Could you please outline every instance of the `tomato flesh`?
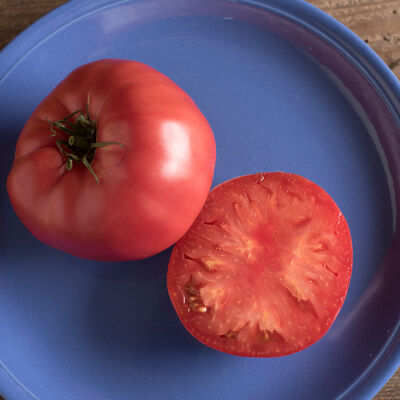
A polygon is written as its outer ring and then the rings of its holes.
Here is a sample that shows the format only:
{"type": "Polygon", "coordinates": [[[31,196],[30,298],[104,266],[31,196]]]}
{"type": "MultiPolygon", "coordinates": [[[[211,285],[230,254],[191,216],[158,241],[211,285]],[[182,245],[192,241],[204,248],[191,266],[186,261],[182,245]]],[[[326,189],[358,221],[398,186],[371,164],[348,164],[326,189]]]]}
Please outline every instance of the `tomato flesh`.
{"type": "Polygon", "coordinates": [[[168,289],[173,304],[182,322],[192,335],[205,344],[218,350],[237,355],[259,357],[272,357],[290,354],[301,350],[320,339],[331,326],[342,306],[347,292],[352,270],[352,246],[350,233],[346,220],[333,200],[324,190],[310,181],[297,175],[285,173],[262,173],[237,178],[221,184],[211,192],[201,213],[191,228],[173,249],[168,270],[168,289]]]}

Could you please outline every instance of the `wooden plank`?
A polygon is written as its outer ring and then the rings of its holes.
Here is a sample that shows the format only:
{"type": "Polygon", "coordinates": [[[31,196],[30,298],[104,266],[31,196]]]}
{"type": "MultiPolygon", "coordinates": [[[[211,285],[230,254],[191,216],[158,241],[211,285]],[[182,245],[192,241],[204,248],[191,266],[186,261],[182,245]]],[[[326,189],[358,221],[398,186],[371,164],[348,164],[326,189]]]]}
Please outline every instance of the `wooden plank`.
{"type": "Polygon", "coordinates": [[[400,0],[309,0],[309,2],[325,11],[343,23],[369,44],[376,52],[392,69],[396,75],[400,78],[400,0]]]}
{"type": "Polygon", "coordinates": [[[8,43],[19,33],[38,19],[58,6],[66,2],[65,0],[0,0],[0,50],[8,43]]]}

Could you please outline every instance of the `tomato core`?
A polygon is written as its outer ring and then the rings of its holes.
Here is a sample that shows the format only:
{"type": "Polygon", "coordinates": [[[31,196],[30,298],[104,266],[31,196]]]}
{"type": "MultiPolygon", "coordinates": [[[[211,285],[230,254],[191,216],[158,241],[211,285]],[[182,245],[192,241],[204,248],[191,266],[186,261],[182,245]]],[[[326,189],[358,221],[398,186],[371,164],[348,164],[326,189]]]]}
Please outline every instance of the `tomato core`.
{"type": "Polygon", "coordinates": [[[73,167],[74,162],[83,163],[93,176],[96,182],[99,183],[99,180],[92,166],[95,156],[96,148],[112,145],[117,145],[125,147],[122,143],[114,142],[97,142],[97,129],[96,122],[90,118],[89,111],[89,102],[87,102],[86,111],[85,115],[80,109],[60,120],[56,121],[48,121],[50,125],[51,136],[56,136],[60,133],[68,134],[68,140],[56,140],[56,144],[60,152],[66,159],[66,170],[70,171],[73,167]],[[72,118],[78,115],[73,123],[72,118]]]}

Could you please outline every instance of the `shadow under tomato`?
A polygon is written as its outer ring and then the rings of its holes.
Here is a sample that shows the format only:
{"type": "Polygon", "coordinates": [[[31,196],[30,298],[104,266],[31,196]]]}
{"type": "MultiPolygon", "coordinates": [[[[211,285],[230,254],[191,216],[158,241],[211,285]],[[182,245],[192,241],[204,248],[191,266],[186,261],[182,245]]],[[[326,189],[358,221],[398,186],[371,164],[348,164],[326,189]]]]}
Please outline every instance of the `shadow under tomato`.
{"type": "Polygon", "coordinates": [[[12,166],[17,138],[17,135],[7,134],[0,134],[0,148],[2,152],[0,159],[0,180],[1,184],[0,189],[0,250],[3,256],[7,253],[12,252],[13,254],[28,253],[34,256],[36,241],[18,219],[10,203],[6,186],[6,180],[12,166]]]}
{"type": "Polygon", "coordinates": [[[15,135],[4,134],[0,134],[0,147],[1,151],[0,164],[0,177],[4,183],[11,168],[14,156],[16,143],[17,141],[17,136],[15,135]]]}
{"type": "Polygon", "coordinates": [[[149,356],[155,356],[163,353],[162,358],[169,354],[184,353],[198,351],[199,344],[189,335],[181,324],[173,308],[168,296],[166,280],[168,263],[171,249],[169,249],[153,257],[140,261],[120,263],[101,263],[92,268],[86,263],[84,267],[84,272],[91,275],[96,281],[96,285],[92,289],[92,294],[86,309],[81,317],[85,322],[85,334],[92,349],[99,356],[107,358],[120,358],[136,362],[149,356]]]}

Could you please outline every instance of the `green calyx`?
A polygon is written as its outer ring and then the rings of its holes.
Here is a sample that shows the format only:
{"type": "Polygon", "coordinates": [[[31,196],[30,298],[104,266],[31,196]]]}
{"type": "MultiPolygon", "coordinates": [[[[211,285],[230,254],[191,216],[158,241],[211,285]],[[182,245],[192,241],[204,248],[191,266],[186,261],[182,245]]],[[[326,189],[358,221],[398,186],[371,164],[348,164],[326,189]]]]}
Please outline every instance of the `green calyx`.
{"type": "Polygon", "coordinates": [[[56,121],[48,121],[50,125],[51,137],[56,136],[60,131],[68,134],[68,140],[57,140],[56,144],[61,153],[66,159],[65,167],[69,172],[73,167],[75,163],[83,163],[93,176],[96,182],[99,183],[99,180],[92,167],[95,155],[96,148],[112,145],[117,145],[125,148],[123,144],[116,142],[97,142],[97,132],[96,121],[90,118],[89,112],[87,103],[85,114],[80,109],[60,120],[56,121]],[[75,120],[72,119],[76,116],[75,120]]]}

